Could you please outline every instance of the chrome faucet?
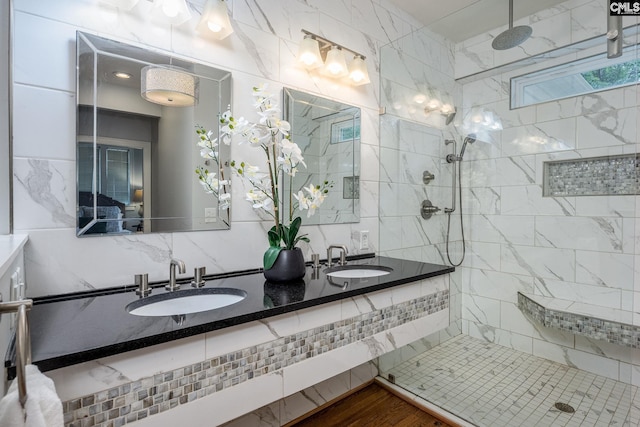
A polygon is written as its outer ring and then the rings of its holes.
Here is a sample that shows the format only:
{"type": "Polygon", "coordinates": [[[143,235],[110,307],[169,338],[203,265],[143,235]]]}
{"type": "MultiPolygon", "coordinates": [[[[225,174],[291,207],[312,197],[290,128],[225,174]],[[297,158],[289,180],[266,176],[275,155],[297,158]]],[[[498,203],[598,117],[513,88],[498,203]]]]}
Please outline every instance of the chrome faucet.
{"type": "Polygon", "coordinates": [[[178,268],[178,272],[182,274],[186,273],[186,268],[185,264],[182,260],[174,259],[172,258],[170,262],[169,273],[169,284],[165,286],[165,289],[172,292],[176,290],[180,289],[180,285],[176,283],[176,265],[178,268]]]}
{"type": "Polygon", "coordinates": [[[346,255],[348,252],[347,247],[344,245],[330,245],[327,250],[327,263],[328,267],[331,267],[332,263],[332,250],[334,249],[338,249],[341,251],[340,254],[340,259],[339,264],[341,265],[345,265],[346,263],[346,255]]]}

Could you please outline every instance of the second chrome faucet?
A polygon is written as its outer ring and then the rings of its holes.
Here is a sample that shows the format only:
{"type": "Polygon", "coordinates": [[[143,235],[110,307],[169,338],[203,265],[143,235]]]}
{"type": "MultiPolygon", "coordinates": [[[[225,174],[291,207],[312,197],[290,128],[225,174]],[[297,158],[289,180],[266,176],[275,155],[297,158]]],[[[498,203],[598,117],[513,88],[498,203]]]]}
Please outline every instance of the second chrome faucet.
{"type": "Polygon", "coordinates": [[[330,267],[332,266],[332,253],[333,249],[339,249],[340,251],[340,259],[339,264],[341,265],[345,265],[346,263],[346,255],[348,252],[347,247],[344,245],[330,245],[327,250],[327,266],[330,267]]]}
{"type": "Polygon", "coordinates": [[[172,291],[180,289],[180,285],[176,283],[176,267],[178,267],[178,273],[183,274],[186,272],[186,268],[185,263],[181,260],[172,258],[170,262],[169,284],[165,286],[165,290],[172,291]]]}

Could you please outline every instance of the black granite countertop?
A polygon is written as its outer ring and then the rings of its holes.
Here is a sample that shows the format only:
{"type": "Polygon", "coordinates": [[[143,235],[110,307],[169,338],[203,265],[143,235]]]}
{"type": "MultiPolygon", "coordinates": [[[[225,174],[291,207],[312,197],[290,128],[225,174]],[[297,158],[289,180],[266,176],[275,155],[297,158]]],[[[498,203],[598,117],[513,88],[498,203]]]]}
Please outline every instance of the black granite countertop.
{"type": "MultiPolygon", "coordinates": [[[[377,277],[346,279],[330,279],[324,274],[325,265],[315,275],[312,268],[308,265],[306,276],[295,284],[268,284],[260,270],[207,277],[205,288],[222,287],[241,289],[247,293],[247,297],[238,303],[214,310],[178,316],[152,317],[136,316],[128,313],[125,308],[130,303],[139,299],[133,285],[96,291],[53,296],[34,299],[34,305],[29,315],[33,362],[43,371],[55,369],[108,356],[273,316],[452,272],[454,267],[370,255],[351,258],[347,264],[363,264],[384,266],[394,269],[389,274],[377,277]]],[[[5,362],[11,378],[15,373],[13,354],[8,354],[5,362]]],[[[152,296],[168,292],[159,284],[153,288],[152,296]]],[[[182,289],[191,289],[188,283],[182,282],[182,289]]]]}

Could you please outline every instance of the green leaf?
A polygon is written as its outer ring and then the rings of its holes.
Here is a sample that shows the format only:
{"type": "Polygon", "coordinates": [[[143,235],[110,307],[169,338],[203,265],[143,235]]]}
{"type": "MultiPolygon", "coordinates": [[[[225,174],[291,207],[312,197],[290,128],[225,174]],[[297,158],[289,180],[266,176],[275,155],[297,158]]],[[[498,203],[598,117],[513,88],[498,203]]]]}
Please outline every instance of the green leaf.
{"type": "Polygon", "coordinates": [[[296,217],[291,223],[289,228],[285,242],[287,249],[294,249],[295,245],[299,239],[296,239],[302,221],[300,217],[296,217]]]}
{"type": "Polygon", "coordinates": [[[267,270],[272,268],[282,248],[278,246],[279,247],[270,246],[264,254],[263,259],[263,261],[264,269],[267,270]]]}
{"type": "Polygon", "coordinates": [[[268,231],[268,238],[270,247],[280,247],[280,241],[282,240],[280,235],[277,231],[275,226],[268,231]]]}

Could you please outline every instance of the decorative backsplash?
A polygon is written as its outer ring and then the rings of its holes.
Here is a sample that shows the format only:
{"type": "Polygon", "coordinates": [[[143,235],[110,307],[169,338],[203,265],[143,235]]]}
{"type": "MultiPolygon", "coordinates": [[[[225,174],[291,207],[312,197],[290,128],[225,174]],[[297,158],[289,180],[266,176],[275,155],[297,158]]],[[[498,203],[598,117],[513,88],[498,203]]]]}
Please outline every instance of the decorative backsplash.
{"type": "Polygon", "coordinates": [[[449,307],[449,290],[442,290],[429,295],[284,337],[262,344],[242,349],[177,369],[76,399],[63,402],[65,427],[116,427],[148,417],[231,387],[265,374],[274,372],[296,363],[367,338],[379,333],[440,311],[449,307]]]}
{"type": "Polygon", "coordinates": [[[639,157],[635,154],[599,157],[561,161],[544,162],[544,196],[560,196],[613,195],[633,195],[640,194],[640,185],[638,181],[638,175],[640,171],[639,157]]]}

